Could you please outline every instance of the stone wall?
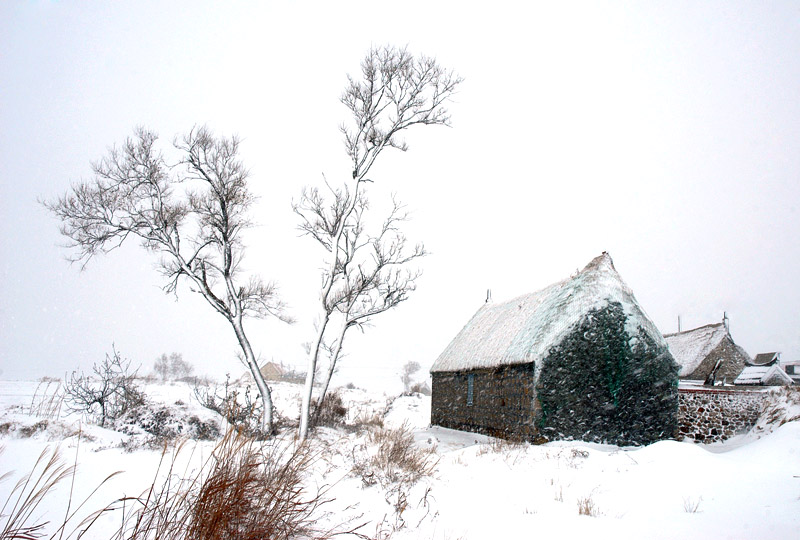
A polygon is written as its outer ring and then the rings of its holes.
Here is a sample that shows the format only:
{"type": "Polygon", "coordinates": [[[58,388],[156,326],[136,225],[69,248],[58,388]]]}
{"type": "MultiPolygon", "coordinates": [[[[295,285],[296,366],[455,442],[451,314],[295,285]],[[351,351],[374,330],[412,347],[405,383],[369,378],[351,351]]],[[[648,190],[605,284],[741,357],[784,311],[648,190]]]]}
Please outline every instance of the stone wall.
{"type": "Polygon", "coordinates": [[[475,370],[460,372],[432,373],[432,395],[431,424],[454,429],[476,432],[498,437],[527,440],[534,436],[534,372],[532,363],[489,370],[475,370]]]}
{"type": "Polygon", "coordinates": [[[686,438],[697,442],[708,443],[722,441],[751,429],[758,420],[767,394],[763,390],[695,388],[679,388],[679,428],[678,439],[686,438]]]}

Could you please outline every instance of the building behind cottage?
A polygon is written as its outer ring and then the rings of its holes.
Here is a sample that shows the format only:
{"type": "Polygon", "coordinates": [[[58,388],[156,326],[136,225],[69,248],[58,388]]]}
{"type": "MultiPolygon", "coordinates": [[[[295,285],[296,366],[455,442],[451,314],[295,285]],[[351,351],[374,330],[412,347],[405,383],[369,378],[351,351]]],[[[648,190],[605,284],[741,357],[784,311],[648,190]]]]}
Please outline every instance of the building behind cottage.
{"type": "Polygon", "coordinates": [[[591,261],[579,274],[534,293],[496,304],[486,302],[442,353],[432,367],[432,423],[446,427],[528,440],[538,437],[576,439],[639,444],[673,436],[677,427],[677,367],[661,334],[644,312],[616,271],[610,256],[605,253],[591,261]]]}
{"type": "Polygon", "coordinates": [[[668,334],[664,336],[672,355],[680,367],[679,376],[681,380],[693,380],[706,381],[713,372],[716,381],[732,383],[752,360],[747,352],[733,341],[727,323],[723,322],[702,326],[698,328],[676,333],[668,334]]]}

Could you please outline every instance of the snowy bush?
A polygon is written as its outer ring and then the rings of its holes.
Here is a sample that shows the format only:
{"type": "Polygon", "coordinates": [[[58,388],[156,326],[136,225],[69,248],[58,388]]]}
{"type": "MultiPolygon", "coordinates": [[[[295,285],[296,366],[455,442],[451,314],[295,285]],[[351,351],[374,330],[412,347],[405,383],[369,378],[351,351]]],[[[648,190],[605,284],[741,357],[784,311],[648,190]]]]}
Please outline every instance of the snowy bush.
{"type": "Polygon", "coordinates": [[[543,362],[536,390],[541,409],[538,414],[537,425],[541,434],[550,439],[576,439],[617,444],[645,444],[674,436],[678,423],[678,368],[668,350],[658,346],[640,327],[633,337],[626,330],[628,320],[620,303],[612,302],[605,307],[592,310],[581,321],[559,344],[551,349],[543,362]]]}
{"type": "Polygon", "coordinates": [[[212,440],[221,437],[221,431],[219,423],[211,419],[203,420],[195,414],[190,413],[185,405],[172,405],[144,403],[134,408],[130,409],[114,422],[114,430],[130,435],[146,435],[146,445],[153,446],[160,446],[166,441],[178,438],[188,438],[198,440],[212,440]]]}

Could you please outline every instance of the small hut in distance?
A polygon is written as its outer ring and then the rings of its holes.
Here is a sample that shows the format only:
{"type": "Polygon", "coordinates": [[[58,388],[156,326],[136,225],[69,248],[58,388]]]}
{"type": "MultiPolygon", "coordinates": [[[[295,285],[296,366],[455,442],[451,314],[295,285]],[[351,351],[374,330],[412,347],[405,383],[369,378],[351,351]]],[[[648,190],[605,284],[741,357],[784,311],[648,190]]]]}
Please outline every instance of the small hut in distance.
{"type": "Polygon", "coordinates": [[[694,380],[707,381],[712,374],[715,381],[726,381],[731,383],[736,379],[746,366],[751,363],[751,358],[745,350],[734,342],[730,334],[726,317],[722,322],[672,334],[666,334],[664,337],[669,346],[670,351],[680,367],[679,378],[685,380],[694,380]]]}

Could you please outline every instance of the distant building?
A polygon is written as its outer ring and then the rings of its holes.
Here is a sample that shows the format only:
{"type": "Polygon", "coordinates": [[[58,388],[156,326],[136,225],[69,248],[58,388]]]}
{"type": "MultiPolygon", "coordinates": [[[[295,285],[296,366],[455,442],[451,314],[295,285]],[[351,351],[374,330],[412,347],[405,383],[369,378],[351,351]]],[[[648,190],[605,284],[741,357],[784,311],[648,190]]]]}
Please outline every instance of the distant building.
{"type": "Polygon", "coordinates": [[[632,292],[616,271],[610,256],[604,252],[574,276],[539,291],[501,303],[492,303],[489,298],[441,354],[432,367],[432,424],[455,429],[480,432],[495,436],[529,440],[567,438],[628,444],[642,444],[674,436],[677,429],[677,367],[660,332],[640,307],[632,292]]]}
{"type": "Polygon", "coordinates": [[[780,364],[780,352],[769,352],[767,353],[761,353],[757,354],[753,360],[748,364],[755,366],[770,366],[780,364]]]}
{"type": "Polygon", "coordinates": [[[261,366],[260,371],[265,380],[272,381],[277,381],[282,379],[286,370],[280,365],[274,362],[268,362],[261,366]]]}
{"type": "Polygon", "coordinates": [[[681,332],[664,335],[673,357],[680,367],[679,378],[685,380],[695,380],[706,381],[716,368],[714,379],[718,382],[733,382],[747,365],[751,364],[751,359],[745,350],[734,342],[729,332],[728,325],[724,321],[717,324],[712,324],[681,332]]]}
{"type": "Polygon", "coordinates": [[[795,360],[793,361],[783,361],[781,364],[786,374],[790,376],[793,380],[795,384],[800,384],[800,360],[795,360]]]}
{"type": "Polygon", "coordinates": [[[753,366],[747,366],[738,377],[734,381],[734,385],[763,386],[785,386],[794,384],[792,379],[777,363],[772,363],[767,365],[753,366]]]}

